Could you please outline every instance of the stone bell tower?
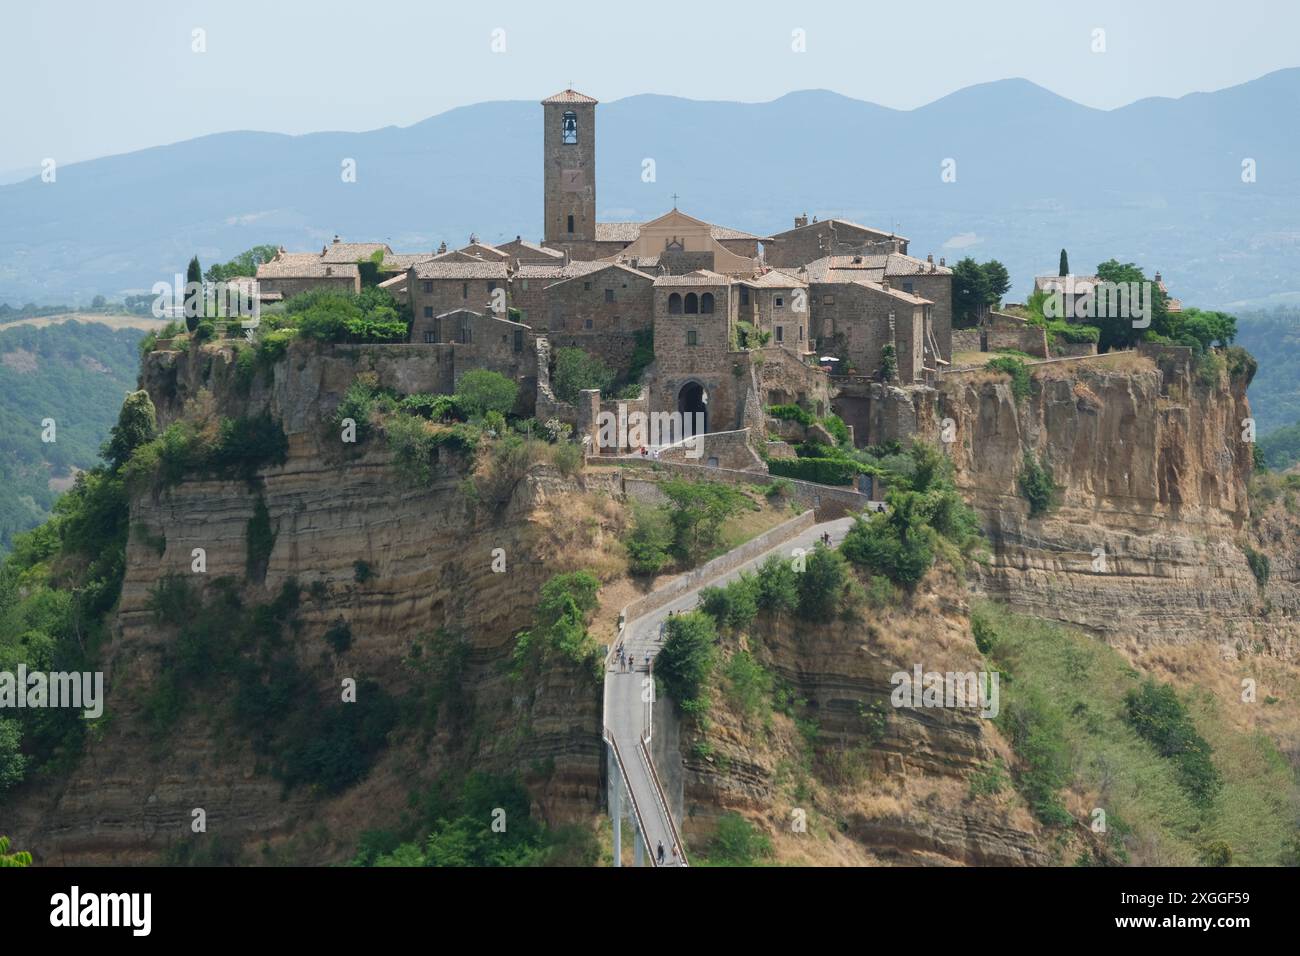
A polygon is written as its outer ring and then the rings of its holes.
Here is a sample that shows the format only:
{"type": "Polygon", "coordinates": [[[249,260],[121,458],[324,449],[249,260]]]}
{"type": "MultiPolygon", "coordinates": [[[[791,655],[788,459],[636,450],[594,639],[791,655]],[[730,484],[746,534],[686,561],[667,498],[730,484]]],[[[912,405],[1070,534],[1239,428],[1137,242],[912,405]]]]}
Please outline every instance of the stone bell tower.
{"type": "Polygon", "coordinates": [[[595,241],[595,107],[598,101],[571,88],[542,100],[544,111],[544,234],[546,246],[561,247],[566,243],[595,241]]]}

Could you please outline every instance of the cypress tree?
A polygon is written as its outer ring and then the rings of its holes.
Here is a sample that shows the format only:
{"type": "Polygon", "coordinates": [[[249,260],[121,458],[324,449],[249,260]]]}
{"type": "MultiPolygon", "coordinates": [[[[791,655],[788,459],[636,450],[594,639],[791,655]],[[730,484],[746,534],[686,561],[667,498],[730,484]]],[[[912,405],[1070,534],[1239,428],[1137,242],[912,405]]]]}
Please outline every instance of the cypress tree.
{"type": "Polygon", "coordinates": [[[1059,270],[1059,276],[1063,277],[1069,274],[1069,268],[1067,252],[1064,248],[1060,251],[1059,270]]]}

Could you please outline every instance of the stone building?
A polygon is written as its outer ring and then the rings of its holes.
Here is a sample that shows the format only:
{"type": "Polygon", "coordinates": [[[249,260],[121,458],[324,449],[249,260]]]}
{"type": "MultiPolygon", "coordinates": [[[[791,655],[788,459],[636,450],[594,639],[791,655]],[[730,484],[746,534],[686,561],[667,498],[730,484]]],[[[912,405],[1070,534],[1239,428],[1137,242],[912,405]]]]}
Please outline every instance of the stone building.
{"type": "Polygon", "coordinates": [[[620,372],[627,369],[637,343],[637,333],[648,333],[654,321],[654,277],[619,263],[602,263],[602,268],[563,278],[546,286],[544,290],[548,337],[553,348],[580,347],[620,372]]]}
{"type": "Polygon", "coordinates": [[[314,289],[330,289],[342,292],[359,292],[361,287],[360,271],[355,262],[336,264],[323,262],[321,256],[313,253],[286,253],[282,248],[275,258],[258,266],[256,276],[260,291],[264,293],[278,293],[285,298],[314,289]]]}
{"type": "Polygon", "coordinates": [[[736,279],[737,321],[751,325],[756,331],[767,334],[771,344],[788,349],[801,356],[812,353],[812,338],[810,330],[810,308],[808,283],[789,273],[771,268],[752,275],[736,279]]]}
{"type": "Polygon", "coordinates": [[[369,260],[378,252],[384,252],[386,258],[393,250],[383,243],[357,243],[343,242],[337,234],[331,244],[324,246],[320,255],[321,261],[330,264],[338,264],[357,263],[363,260],[369,260]]]}
{"type": "MultiPolygon", "coordinates": [[[[449,261],[443,257],[415,264],[408,270],[406,286],[413,318],[418,321],[427,321],[458,309],[467,309],[478,312],[495,312],[506,319],[509,306],[509,270],[505,261],[449,261]]],[[[412,340],[418,340],[413,329],[412,340]]]]}
{"type": "Polygon", "coordinates": [[[809,220],[805,213],[794,220],[794,228],[773,235],[764,245],[764,256],[767,264],[778,267],[798,266],[831,255],[849,255],[861,253],[871,246],[870,251],[878,253],[898,252],[906,255],[909,240],[905,237],[886,232],[841,219],[809,220]]]}
{"type": "Polygon", "coordinates": [[[592,243],[596,242],[595,122],[596,99],[569,89],[542,100],[544,112],[544,244],[554,248],[558,245],[592,243]]]}

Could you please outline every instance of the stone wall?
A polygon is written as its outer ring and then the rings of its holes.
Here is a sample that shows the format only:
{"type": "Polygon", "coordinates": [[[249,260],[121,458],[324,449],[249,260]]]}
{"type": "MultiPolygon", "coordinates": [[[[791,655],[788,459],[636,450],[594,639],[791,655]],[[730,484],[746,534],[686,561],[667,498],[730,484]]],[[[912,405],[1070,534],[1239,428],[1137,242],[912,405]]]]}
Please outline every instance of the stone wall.
{"type": "MultiPolygon", "coordinates": [[[[977,329],[961,329],[952,331],[952,342],[951,346],[953,355],[962,352],[975,352],[982,351],[982,335],[981,330],[977,329]]],[[[948,360],[952,360],[950,355],[948,360]]]]}
{"type": "Polygon", "coordinates": [[[1039,358],[1049,358],[1049,353],[1047,343],[1046,330],[1040,327],[1027,326],[1017,329],[1002,330],[990,328],[984,331],[986,350],[992,352],[1001,349],[1014,349],[1039,358]]]}

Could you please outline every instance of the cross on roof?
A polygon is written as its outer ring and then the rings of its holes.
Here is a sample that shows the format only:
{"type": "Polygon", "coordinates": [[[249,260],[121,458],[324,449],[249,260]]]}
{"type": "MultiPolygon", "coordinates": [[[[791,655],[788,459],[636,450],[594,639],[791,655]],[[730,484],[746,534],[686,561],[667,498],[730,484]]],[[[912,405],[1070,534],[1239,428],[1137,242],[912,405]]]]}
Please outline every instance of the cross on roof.
{"type": "Polygon", "coordinates": [[[675,192],[671,196],[673,203],[673,208],[676,209],[677,207],[677,201],[679,197],[675,192]]]}

